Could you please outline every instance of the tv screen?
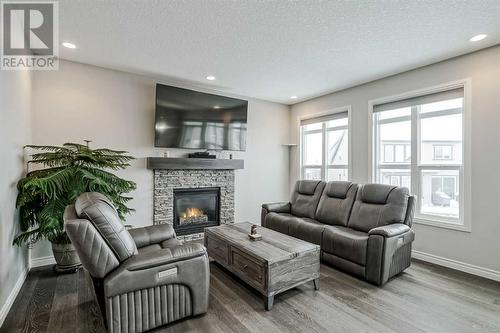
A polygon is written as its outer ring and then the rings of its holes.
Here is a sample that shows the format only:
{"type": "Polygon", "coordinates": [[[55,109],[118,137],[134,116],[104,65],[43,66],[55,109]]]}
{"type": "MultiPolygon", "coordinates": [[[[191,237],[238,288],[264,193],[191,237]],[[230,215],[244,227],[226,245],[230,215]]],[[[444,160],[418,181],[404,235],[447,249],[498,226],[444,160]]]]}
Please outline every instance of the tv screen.
{"type": "Polygon", "coordinates": [[[199,92],[181,88],[157,84],[156,91],[155,136],[155,147],[193,149],[225,150],[246,151],[247,113],[248,101],[199,92]]]}

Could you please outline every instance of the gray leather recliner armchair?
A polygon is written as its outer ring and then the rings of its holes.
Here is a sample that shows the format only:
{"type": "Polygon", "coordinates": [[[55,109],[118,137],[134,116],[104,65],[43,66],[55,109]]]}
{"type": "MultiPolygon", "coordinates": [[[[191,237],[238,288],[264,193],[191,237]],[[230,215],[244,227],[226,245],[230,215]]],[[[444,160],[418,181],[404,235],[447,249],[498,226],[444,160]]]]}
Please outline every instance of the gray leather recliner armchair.
{"type": "Polygon", "coordinates": [[[183,244],[177,240],[172,226],[164,224],[128,230],[123,226],[111,201],[101,193],[83,193],[74,204],[65,208],[64,219],[65,229],[75,248],[83,265],[91,275],[98,300],[107,327],[110,332],[141,332],[155,328],[186,317],[206,313],[208,305],[209,277],[209,265],[207,253],[202,244],[183,244]]]}

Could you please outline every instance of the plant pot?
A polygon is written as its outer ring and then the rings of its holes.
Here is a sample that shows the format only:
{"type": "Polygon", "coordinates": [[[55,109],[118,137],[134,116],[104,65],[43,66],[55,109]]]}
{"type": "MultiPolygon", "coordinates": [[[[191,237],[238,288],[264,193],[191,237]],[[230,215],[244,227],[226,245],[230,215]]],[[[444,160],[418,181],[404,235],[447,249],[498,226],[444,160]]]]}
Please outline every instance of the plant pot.
{"type": "Polygon", "coordinates": [[[79,258],[74,247],[71,243],[66,243],[60,244],[52,243],[52,249],[56,263],[54,270],[59,273],[76,272],[81,265],[80,259],[79,258]]]}

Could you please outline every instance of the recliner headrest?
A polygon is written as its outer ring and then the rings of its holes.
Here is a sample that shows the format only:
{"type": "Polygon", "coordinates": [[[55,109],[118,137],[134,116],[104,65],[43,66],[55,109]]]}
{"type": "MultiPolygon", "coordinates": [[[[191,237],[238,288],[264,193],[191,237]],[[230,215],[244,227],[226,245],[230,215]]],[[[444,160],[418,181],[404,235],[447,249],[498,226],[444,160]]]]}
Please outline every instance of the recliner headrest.
{"type": "Polygon", "coordinates": [[[388,200],[389,196],[393,190],[397,189],[407,196],[410,194],[407,188],[390,185],[382,184],[364,184],[361,189],[361,200],[366,203],[379,204],[386,204],[388,200]]]}
{"type": "Polygon", "coordinates": [[[74,206],[78,217],[82,218],[86,218],[86,216],[83,216],[85,208],[89,207],[96,203],[100,201],[105,203],[111,207],[117,214],[116,209],[110,199],[104,195],[100,193],[96,192],[85,192],[80,195],[76,200],[74,206]]]}
{"type": "Polygon", "coordinates": [[[297,190],[300,194],[309,195],[313,195],[318,185],[321,181],[311,180],[301,180],[299,181],[298,182],[297,190]]]}
{"type": "Polygon", "coordinates": [[[340,199],[345,199],[349,190],[353,184],[352,182],[346,181],[332,181],[327,183],[326,188],[326,192],[327,196],[340,199]]]}
{"type": "Polygon", "coordinates": [[[137,247],[132,237],[123,225],[113,204],[105,195],[94,192],[89,193],[87,192],[80,195],[76,200],[75,205],[75,209],[79,218],[89,220],[109,246],[120,262],[125,260],[137,253],[137,247]]]}

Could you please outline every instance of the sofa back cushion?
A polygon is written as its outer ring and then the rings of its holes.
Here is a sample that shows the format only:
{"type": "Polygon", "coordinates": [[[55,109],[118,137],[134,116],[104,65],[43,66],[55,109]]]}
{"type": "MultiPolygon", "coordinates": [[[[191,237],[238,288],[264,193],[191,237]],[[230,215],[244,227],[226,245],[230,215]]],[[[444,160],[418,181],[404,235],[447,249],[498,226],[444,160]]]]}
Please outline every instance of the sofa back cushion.
{"type": "Polygon", "coordinates": [[[112,203],[107,197],[100,193],[94,192],[88,192],[80,195],[75,202],[75,209],[77,214],[80,219],[86,219],[91,222],[121,262],[138,253],[136,245],[130,234],[125,228],[122,223],[115,208],[112,203]]]}
{"type": "Polygon", "coordinates": [[[381,184],[366,184],[360,186],[352,210],[348,223],[348,227],[361,231],[367,232],[376,227],[396,223],[403,223],[405,219],[409,195],[409,192],[407,188],[381,184]]]}
{"type": "Polygon", "coordinates": [[[332,181],[327,183],[321,196],[315,216],[315,219],[323,223],[333,225],[347,226],[348,221],[356,196],[358,188],[358,185],[351,182],[343,181],[332,181]]]}
{"type": "Polygon", "coordinates": [[[291,200],[291,213],[296,216],[303,217],[314,218],[315,213],[317,206],[325,185],[325,182],[321,181],[309,180],[299,180],[295,185],[291,200]]]}

